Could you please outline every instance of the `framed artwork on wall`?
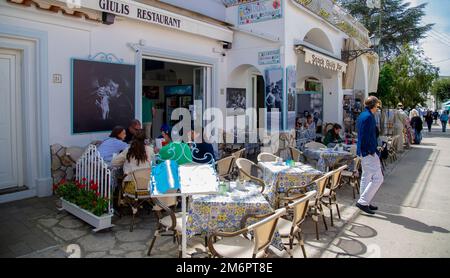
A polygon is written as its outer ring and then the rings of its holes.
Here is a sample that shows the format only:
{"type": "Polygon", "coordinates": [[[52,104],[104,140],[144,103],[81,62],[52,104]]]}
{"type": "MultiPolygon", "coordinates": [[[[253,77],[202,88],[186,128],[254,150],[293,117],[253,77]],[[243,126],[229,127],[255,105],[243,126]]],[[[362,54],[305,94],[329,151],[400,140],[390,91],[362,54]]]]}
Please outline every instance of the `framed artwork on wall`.
{"type": "Polygon", "coordinates": [[[227,105],[226,104],[227,111],[227,116],[243,115],[245,114],[246,106],[246,89],[240,88],[227,88],[227,93],[226,97],[227,105]]]}
{"type": "Polygon", "coordinates": [[[133,65],[101,61],[77,59],[72,59],[72,133],[75,134],[99,132],[106,132],[112,130],[116,125],[127,126],[131,120],[135,118],[135,66],[133,65]]]}

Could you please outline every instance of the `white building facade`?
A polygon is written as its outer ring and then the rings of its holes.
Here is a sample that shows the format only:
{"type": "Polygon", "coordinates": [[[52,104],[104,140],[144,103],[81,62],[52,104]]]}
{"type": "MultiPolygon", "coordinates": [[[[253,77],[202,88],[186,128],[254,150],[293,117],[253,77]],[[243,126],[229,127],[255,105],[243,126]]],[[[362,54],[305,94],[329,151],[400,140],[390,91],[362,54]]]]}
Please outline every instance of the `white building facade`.
{"type": "MultiPolygon", "coordinates": [[[[184,106],[183,101],[203,100],[204,108],[218,107],[231,121],[235,115],[230,106],[230,95],[245,94],[245,108],[264,108],[269,105],[280,109],[279,119],[282,129],[291,129],[295,118],[303,114],[302,95],[321,94],[314,107],[320,110],[320,118],[325,123],[343,123],[343,94],[361,91],[364,97],[374,90],[371,81],[377,70],[369,66],[375,63],[369,54],[357,58],[350,89],[344,90],[343,74],[350,66],[340,58],[348,34],[296,0],[265,0],[249,2],[209,0],[205,1],[105,0],[58,1],[54,0],[0,0],[0,63],[1,79],[0,124],[5,135],[1,136],[0,191],[16,187],[24,189],[0,195],[0,203],[35,196],[48,196],[52,194],[50,146],[54,144],[69,146],[84,146],[95,140],[102,140],[110,134],[107,130],[93,126],[78,129],[77,91],[76,60],[132,66],[134,78],[126,83],[131,91],[132,116],[140,120],[142,116],[142,90],[153,91],[160,110],[170,110],[168,102],[177,99],[176,106],[184,106]],[[193,90],[191,99],[164,96],[178,89],[193,90]]],[[[248,129],[256,129],[258,116],[252,114],[246,118],[248,129]]]]}

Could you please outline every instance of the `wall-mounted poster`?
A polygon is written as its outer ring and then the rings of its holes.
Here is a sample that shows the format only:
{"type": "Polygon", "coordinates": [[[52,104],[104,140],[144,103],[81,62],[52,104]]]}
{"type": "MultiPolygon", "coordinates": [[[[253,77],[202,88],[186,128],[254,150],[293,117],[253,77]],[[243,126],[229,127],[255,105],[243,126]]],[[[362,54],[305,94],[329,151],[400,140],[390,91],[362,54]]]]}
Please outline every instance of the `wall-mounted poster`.
{"type": "Polygon", "coordinates": [[[282,11],[281,0],[261,0],[258,1],[240,5],[238,11],[238,24],[240,25],[249,24],[271,20],[276,19],[282,18],[282,11]]]}
{"type": "Polygon", "coordinates": [[[226,97],[227,105],[226,104],[227,110],[227,115],[232,116],[239,115],[243,115],[245,114],[246,106],[246,89],[238,88],[227,88],[227,93],[226,97]]]}
{"type": "Polygon", "coordinates": [[[150,99],[159,99],[159,93],[160,89],[159,86],[143,86],[143,95],[150,99]]]}
{"type": "Polygon", "coordinates": [[[258,55],[258,64],[260,65],[279,64],[281,60],[280,52],[279,48],[278,50],[267,51],[259,52],[258,55]]]}
{"type": "Polygon", "coordinates": [[[283,96],[283,84],[284,80],[283,75],[283,68],[273,68],[265,70],[265,79],[266,83],[265,98],[265,104],[267,111],[267,126],[268,130],[272,130],[272,121],[278,121],[278,128],[282,130],[282,126],[283,96]]]}
{"type": "Polygon", "coordinates": [[[296,112],[296,92],[297,76],[296,67],[294,66],[289,66],[286,68],[286,72],[287,94],[287,105],[288,111],[287,128],[288,130],[293,129],[295,128],[296,112]]]}
{"type": "Polygon", "coordinates": [[[135,65],[120,64],[88,60],[72,59],[72,116],[73,120],[72,125],[72,131],[74,134],[95,132],[104,132],[112,130],[114,126],[120,125],[127,126],[131,120],[135,118],[135,65]]]}

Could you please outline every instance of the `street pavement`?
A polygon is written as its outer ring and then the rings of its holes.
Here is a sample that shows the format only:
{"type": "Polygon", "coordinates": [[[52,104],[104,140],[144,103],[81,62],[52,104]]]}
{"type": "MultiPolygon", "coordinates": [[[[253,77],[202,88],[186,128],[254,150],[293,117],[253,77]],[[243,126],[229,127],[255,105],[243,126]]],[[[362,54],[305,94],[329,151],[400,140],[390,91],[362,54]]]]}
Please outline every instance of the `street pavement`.
{"type": "Polygon", "coordinates": [[[423,131],[424,138],[421,145],[415,146],[402,157],[385,181],[374,200],[374,204],[380,208],[375,217],[362,213],[356,214],[353,220],[348,223],[339,235],[321,256],[328,258],[368,257],[375,258],[379,257],[386,258],[450,258],[450,133],[443,134],[440,126],[434,126],[430,134],[427,129],[423,131]]]}

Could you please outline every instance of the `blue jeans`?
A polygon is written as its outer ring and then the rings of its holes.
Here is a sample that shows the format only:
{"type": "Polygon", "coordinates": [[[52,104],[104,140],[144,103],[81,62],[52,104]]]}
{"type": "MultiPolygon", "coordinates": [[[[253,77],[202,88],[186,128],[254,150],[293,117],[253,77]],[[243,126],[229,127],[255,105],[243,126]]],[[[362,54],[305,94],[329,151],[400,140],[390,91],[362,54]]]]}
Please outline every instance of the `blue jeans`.
{"type": "Polygon", "coordinates": [[[442,127],[442,132],[446,132],[447,122],[448,121],[441,121],[442,127]]]}

